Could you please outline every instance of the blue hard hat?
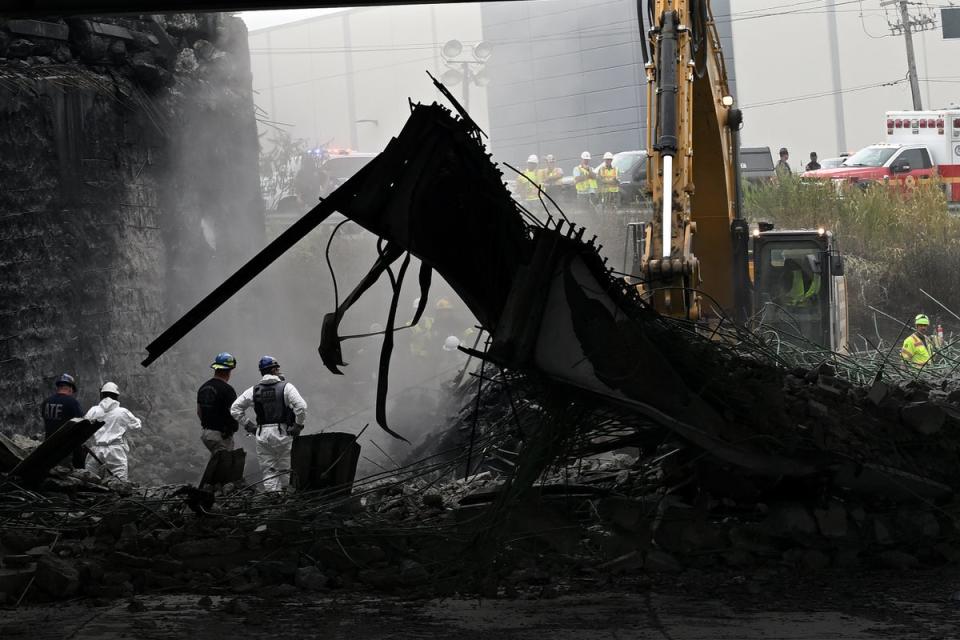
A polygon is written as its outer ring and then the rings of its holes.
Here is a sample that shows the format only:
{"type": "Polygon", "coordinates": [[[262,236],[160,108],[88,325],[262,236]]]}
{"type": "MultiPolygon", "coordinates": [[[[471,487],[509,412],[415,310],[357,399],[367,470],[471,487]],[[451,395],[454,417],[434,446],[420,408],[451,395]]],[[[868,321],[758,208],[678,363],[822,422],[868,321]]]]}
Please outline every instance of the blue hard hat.
{"type": "Polygon", "coordinates": [[[57,387],[66,385],[72,387],[75,391],[77,388],[74,377],[66,373],[64,373],[59,376],[55,382],[55,386],[57,387]]]}
{"type": "Polygon", "coordinates": [[[235,368],[237,364],[235,358],[230,353],[222,352],[216,356],[214,363],[209,366],[216,370],[231,370],[235,368]]]}
{"type": "Polygon", "coordinates": [[[268,355],[262,356],[259,361],[259,369],[261,373],[272,368],[279,367],[279,363],[274,357],[268,355]]]}

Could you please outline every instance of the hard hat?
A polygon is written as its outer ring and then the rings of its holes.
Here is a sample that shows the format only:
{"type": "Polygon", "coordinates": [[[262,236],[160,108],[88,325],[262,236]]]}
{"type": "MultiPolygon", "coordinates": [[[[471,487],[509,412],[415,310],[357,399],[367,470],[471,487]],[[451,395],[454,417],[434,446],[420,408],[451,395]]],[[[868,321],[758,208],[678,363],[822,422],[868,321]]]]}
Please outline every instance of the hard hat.
{"type": "Polygon", "coordinates": [[[59,376],[55,382],[55,387],[65,386],[69,386],[75,390],[77,389],[74,377],[66,373],[64,373],[59,376]]]}
{"type": "Polygon", "coordinates": [[[603,157],[604,160],[612,160],[614,157],[613,153],[611,152],[606,152],[603,157]]]}
{"type": "Polygon", "coordinates": [[[534,154],[532,154],[527,158],[527,163],[538,163],[539,161],[538,156],[534,154]]]}
{"type": "Polygon", "coordinates": [[[118,386],[112,382],[106,382],[102,387],[100,391],[101,394],[107,393],[111,393],[119,396],[120,392],[118,386]]]}
{"type": "Polygon", "coordinates": [[[787,148],[783,147],[779,149],[779,155],[788,154],[788,152],[787,148]]]}
{"type": "Polygon", "coordinates": [[[236,359],[230,353],[224,352],[220,352],[216,357],[214,361],[210,366],[212,369],[219,370],[231,370],[237,367],[236,359]]]}
{"type": "Polygon", "coordinates": [[[551,162],[555,161],[555,157],[551,154],[548,154],[545,159],[546,159],[547,162],[551,162]]]}
{"type": "Polygon", "coordinates": [[[929,325],[930,323],[928,316],[924,314],[918,314],[915,318],[915,325],[929,325]]]}
{"type": "Polygon", "coordinates": [[[280,367],[279,362],[273,357],[268,355],[264,355],[259,359],[258,367],[261,373],[268,370],[280,367]]]}
{"type": "Polygon", "coordinates": [[[455,336],[448,336],[445,340],[442,348],[444,351],[451,352],[457,350],[461,343],[459,339],[455,336]]]}
{"type": "Polygon", "coordinates": [[[436,301],[435,307],[437,310],[446,309],[452,309],[452,306],[448,299],[444,298],[441,298],[436,301]]]}
{"type": "Polygon", "coordinates": [[[584,151],[580,156],[582,160],[592,160],[591,155],[589,151],[584,151]]]}

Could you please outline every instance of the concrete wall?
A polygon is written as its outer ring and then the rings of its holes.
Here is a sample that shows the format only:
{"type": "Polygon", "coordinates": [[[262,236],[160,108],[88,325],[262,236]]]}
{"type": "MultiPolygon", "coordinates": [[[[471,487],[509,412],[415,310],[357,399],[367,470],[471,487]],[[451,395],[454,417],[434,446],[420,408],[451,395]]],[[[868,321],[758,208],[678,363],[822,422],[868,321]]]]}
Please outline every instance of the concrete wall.
{"type": "MultiPolygon", "coordinates": [[[[425,71],[440,77],[447,69],[439,55],[443,43],[454,38],[468,45],[480,41],[480,5],[424,5],[355,9],[251,32],[249,37],[256,102],[266,120],[281,124],[295,138],[304,138],[314,145],[327,144],[364,151],[378,151],[399,131],[409,114],[408,99],[429,103],[439,98],[425,71]]],[[[485,89],[472,86],[470,110],[482,127],[487,123],[485,89]]],[[[268,143],[270,126],[260,125],[268,143]]]]}
{"type": "MultiPolygon", "coordinates": [[[[197,378],[206,375],[207,359],[219,350],[226,319],[217,327],[207,326],[148,370],[140,366],[146,344],[263,243],[264,230],[257,175],[257,148],[245,30],[240,20],[220,15],[177,16],[162,19],[165,49],[144,20],[94,18],[144,36],[134,40],[93,35],[81,21],[50,21],[70,31],[68,41],[24,37],[0,27],[0,126],[0,297],[0,430],[18,433],[42,433],[38,409],[57,375],[66,371],[77,376],[84,407],[97,402],[99,386],[108,379],[118,382],[125,400],[167,447],[175,435],[187,437],[195,450],[196,422],[192,412],[197,378]]],[[[190,449],[182,448],[176,458],[186,460],[190,449]]],[[[242,317],[235,303],[232,317],[242,317]]]]}
{"type": "MultiPolygon", "coordinates": [[[[645,148],[646,90],[635,1],[631,0],[538,0],[529,2],[485,3],[482,10],[484,39],[497,46],[497,57],[491,60],[489,96],[491,146],[497,159],[521,165],[529,154],[553,154],[568,174],[586,149],[595,154],[645,148]]],[[[728,61],[732,59],[733,50],[726,24],[721,25],[721,39],[728,61]]],[[[727,2],[713,2],[715,13],[727,13],[727,2]]],[[[731,77],[734,66],[728,62],[731,77]]]]}

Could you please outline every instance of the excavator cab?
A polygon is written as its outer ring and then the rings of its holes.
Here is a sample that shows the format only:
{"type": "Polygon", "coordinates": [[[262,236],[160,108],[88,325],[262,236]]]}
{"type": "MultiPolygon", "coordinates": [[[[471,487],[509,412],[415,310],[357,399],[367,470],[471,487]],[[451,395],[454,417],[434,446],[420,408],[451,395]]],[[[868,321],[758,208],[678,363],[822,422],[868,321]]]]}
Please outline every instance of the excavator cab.
{"type": "Polygon", "coordinates": [[[775,331],[781,340],[793,343],[801,347],[805,344],[823,347],[840,352],[846,352],[848,328],[843,258],[834,245],[832,234],[824,229],[814,230],[768,231],[753,232],[753,269],[754,275],[753,300],[754,316],[761,328],[775,331]]]}

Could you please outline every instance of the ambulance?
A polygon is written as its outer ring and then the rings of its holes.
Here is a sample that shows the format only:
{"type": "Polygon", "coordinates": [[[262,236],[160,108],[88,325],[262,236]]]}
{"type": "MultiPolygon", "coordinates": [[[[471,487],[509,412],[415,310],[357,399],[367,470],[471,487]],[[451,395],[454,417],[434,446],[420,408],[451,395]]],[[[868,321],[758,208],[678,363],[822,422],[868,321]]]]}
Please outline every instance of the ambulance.
{"type": "Polygon", "coordinates": [[[885,113],[886,138],[884,143],[871,145],[848,157],[840,167],[806,172],[801,176],[806,179],[832,180],[836,183],[856,184],[865,187],[876,184],[886,184],[908,188],[939,176],[944,184],[948,201],[952,203],[960,203],[960,107],[952,106],[948,109],[921,111],[889,111],[885,113]]]}
{"type": "Polygon", "coordinates": [[[953,106],[940,110],[914,111],[886,111],[886,141],[893,144],[910,145],[924,145],[929,152],[938,174],[945,184],[948,201],[960,204],[960,107],[953,106]]]}

